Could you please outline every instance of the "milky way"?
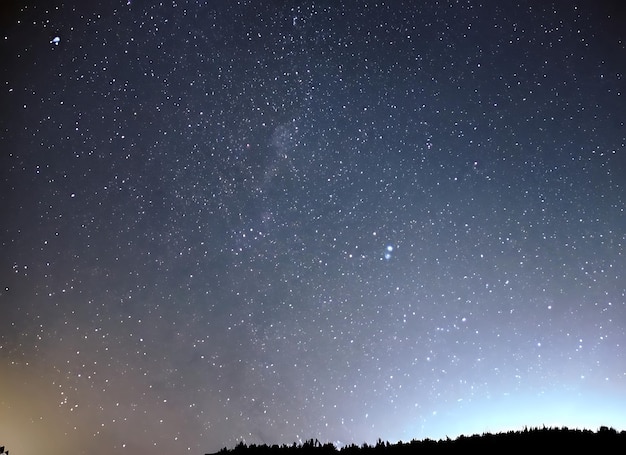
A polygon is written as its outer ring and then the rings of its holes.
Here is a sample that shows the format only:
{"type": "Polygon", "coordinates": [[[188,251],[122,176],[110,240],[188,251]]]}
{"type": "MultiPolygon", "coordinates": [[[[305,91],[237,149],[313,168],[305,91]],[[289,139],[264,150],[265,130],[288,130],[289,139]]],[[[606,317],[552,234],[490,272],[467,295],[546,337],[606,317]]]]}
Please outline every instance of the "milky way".
{"type": "Polygon", "coordinates": [[[595,429],[601,424],[626,429],[626,113],[624,96],[626,67],[625,12],[618,2],[508,2],[162,1],[123,1],[46,4],[16,2],[2,8],[0,53],[1,225],[0,285],[0,442],[14,453],[206,453],[242,442],[290,444],[311,438],[342,444],[432,438],[545,425],[595,429]]]}

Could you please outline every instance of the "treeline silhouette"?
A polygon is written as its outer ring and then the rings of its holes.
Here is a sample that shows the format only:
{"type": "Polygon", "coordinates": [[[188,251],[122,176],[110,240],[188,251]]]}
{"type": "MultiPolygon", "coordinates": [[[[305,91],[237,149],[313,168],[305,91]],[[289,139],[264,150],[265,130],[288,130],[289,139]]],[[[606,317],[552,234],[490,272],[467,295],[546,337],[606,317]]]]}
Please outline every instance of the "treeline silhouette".
{"type": "Polygon", "coordinates": [[[384,442],[380,439],[373,445],[365,443],[360,446],[353,444],[338,448],[331,443],[323,443],[312,439],[300,444],[284,445],[248,445],[240,441],[233,449],[224,448],[215,454],[222,455],[292,455],[398,455],[484,452],[489,453],[509,451],[551,451],[555,450],[559,453],[582,453],[586,451],[593,453],[626,453],[626,431],[619,432],[614,429],[603,426],[597,431],[563,428],[536,428],[492,434],[487,432],[481,435],[461,436],[455,439],[448,438],[437,440],[428,439],[394,443],[384,442]]]}

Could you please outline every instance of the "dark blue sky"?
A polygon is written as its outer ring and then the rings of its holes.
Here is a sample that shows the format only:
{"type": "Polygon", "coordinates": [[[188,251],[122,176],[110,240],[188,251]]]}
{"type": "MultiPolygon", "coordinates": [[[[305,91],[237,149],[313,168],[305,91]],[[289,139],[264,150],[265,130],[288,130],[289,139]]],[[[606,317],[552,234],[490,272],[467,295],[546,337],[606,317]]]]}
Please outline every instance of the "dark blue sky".
{"type": "Polygon", "coordinates": [[[0,284],[0,441],[17,454],[51,449],[81,453],[211,452],[236,443],[288,443],[313,438],[338,444],[445,436],[543,425],[626,428],[626,259],[626,144],[624,7],[618,2],[425,2],[154,2],[126,1],[45,5],[17,1],[3,12],[0,48],[1,227],[0,284]]]}

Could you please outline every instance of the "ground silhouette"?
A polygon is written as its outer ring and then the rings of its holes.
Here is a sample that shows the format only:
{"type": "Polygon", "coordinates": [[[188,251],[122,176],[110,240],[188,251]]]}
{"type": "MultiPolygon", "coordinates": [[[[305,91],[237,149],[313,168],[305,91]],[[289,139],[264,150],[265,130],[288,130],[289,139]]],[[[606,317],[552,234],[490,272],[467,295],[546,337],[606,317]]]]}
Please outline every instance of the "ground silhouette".
{"type": "Polygon", "coordinates": [[[331,443],[324,443],[311,439],[301,444],[283,445],[247,445],[240,441],[233,449],[223,448],[216,454],[223,455],[340,455],[392,455],[462,453],[491,453],[509,451],[522,452],[555,450],[559,453],[626,453],[626,431],[619,432],[612,428],[602,426],[598,431],[563,428],[534,428],[493,434],[489,433],[436,440],[427,439],[393,443],[385,442],[379,439],[375,445],[363,444],[359,446],[354,444],[338,448],[331,443]]]}

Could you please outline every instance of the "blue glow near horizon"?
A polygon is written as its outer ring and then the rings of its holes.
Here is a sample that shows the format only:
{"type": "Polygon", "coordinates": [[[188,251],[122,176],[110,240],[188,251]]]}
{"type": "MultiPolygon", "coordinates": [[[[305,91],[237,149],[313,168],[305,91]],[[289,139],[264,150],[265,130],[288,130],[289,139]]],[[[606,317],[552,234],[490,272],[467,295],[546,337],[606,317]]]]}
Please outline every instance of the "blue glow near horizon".
{"type": "Polygon", "coordinates": [[[432,417],[417,425],[408,425],[397,439],[407,441],[413,439],[436,439],[455,438],[461,435],[467,435],[523,430],[524,428],[547,427],[565,427],[573,429],[586,429],[595,431],[602,426],[612,427],[619,431],[626,429],[626,397],[595,391],[582,392],[562,390],[553,390],[542,393],[529,392],[512,395],[506,394],[481,400],[469,401],[460,400],[446,409],[433,412],[432,417]]]}

